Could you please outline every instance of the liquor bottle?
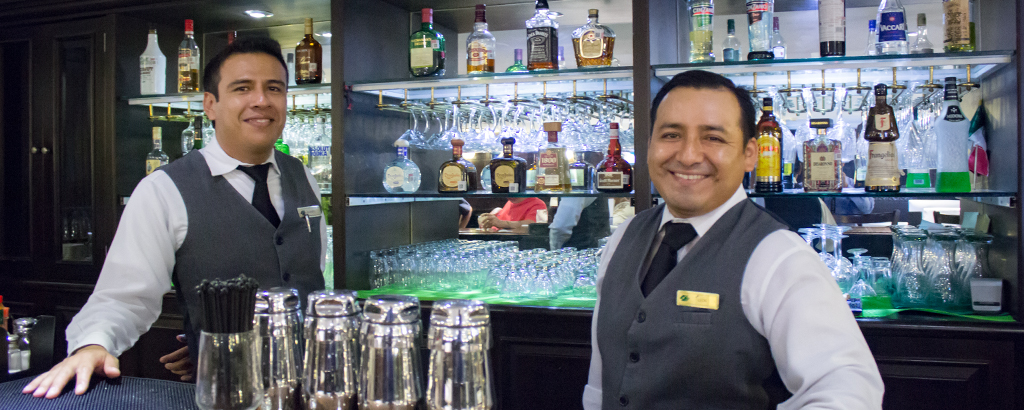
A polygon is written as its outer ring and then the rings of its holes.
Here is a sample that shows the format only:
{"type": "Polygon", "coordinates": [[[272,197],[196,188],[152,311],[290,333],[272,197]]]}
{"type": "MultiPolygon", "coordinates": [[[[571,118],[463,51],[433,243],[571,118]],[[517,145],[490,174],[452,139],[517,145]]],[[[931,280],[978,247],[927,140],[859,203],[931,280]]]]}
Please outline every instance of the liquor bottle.
{"type": "Polygon", "coordinates": [[[441,33],[433,29],[432,9],[423,7],[422,12],[421,28],[410,36],[410,72],[414,77],[443,76],[445,72],[445,39],[441,33]]]}
{"type": "Polygon", "coordinates": [[[397,152],[396,159],[390,163],[385,168],[383,182],[384,188],[390,193],[410,193],[418,191],[421,181],[421,173],[419,167],[408,158],[408,150],[409,144],[407,140],[398,139],[394,144],[397,152]]]}
{"type": "Polygon", "coordinates": [[[468,37],[466,41],[467,57],[467,74],[495,73],[495,66],[494,68],[496,42],[495,38],[488,30],[488,25],[486,19],[484,3],[475,5],[475,17],[474,30],[468,37]]]}
{"type": "Polygon", "coordinates": [[[290,155],[290,148],[287,143],[285,143],[282,137],[279,137],[276,141],[274,145],[276,150],[277,150],[287,155],[290,155]]]}
{"type": "Polygon", "coordinates": [[[748,20],[748,31],[749,47],[748,60],[754,60],[773,59],[774,56],[771,50],[772,27],[774,6],[774,0],[748,0],[746,3],[746,8],[748,20]]]}
{"type": "Polygon", "coordinates": [[[818,7],[819,37],[819,45],[820,55],[823,57],[845,56],[845,37],[846,33],[845,28],[845,0],[818,0],[818,7]]]}
{"type": "Polygon", "coordinates": [[[621,153],[621,146],[619,142],[619,123],[610,123],[610,141],[607,155],[596,167],[596,176],[597,178],[596,189],[602,192],[619,193],[627,193],[632,192],[632,168],[629,163],[622,158],[621,153]]]}
{"type": "Polygon", "coordinates": [[[575,161],[569,165],[570,183],[573,191],[591,191],[593,188],[593,167],[584,161],[582,153],[577,152],[575,155],[575,161]]]}
{"type": "Polygon", "coordinates": [[[193,143],[191,149],[196,150],[203,148],[204,144],[203,120],[203,116],[198,116],[194,118],[194,124],[193,128],[194,132],[194,137],[193,143]]]}
{"type": "Polygon", "coordinates": [[[467,161],[462,158],[462,151],[464,144],[463,140],[457,138],[450,140],[453,147],[453,159],[443,163],[439,169],[438,191],[443,193],[450,192],[470,192],[470,173],[466,165],[467,161]]]}
{"type": "Polygon", "coordinates": [[[949,53],[956,52],[974,51],[971,47],[970,6],[968,0],[943,0],[942,4],[944,13],[944,40],[943,44],[945,52],[949,53]]]}
{"type": "Polygon", "coordinates": [[[904,8],[899,0],[881,0],[877,15],[878,29],[879,55],[908,54],[907,29],[906,14],[904,8]]]}
{"type": "Polygon", "coordinates": [[[605,67],[611,66],[616,34],[607,26],[598,23],[598,9],[590,9],[587,23],[573,31],[572,38],[575,57],[578,68],[605,67]]]}
{"type": "Polygon", "coordinates": [[[968,47],[962,51],[968,52],[972,52],[976,50],[977,42],[976,32],[975,28],[976,8],[976,0],[969,0],[969,25],[969,33],[970,41],[968,47]]]}
{"type": "Polygon", "coordinates": [[[200,60],[200,50],[194,38],[193,20],[185,19],[185,37],[179,46],[178,53],[178,93],[194,92],[198,92],[200,88],[200,78],[199,74],[200,60]]]}
{"type": "Polygon", "coordinates": [[[540,153],[538,163],[535,192],[569,193],[572,189],[565,146],[558,142],[558,134],[561,130],[561,122],[544,122],[544,130],[548,135],[548,144],[540,153]]]}
{"type": "Polygon", "coordinates": [[[527,66],[530,71],[539,70],[554,70],[558,68],[557,62],[558,40],[558,23],[550,17],[548,4],[547,0],[536,0],[535,15],[525,22],[527,29],[527,66]]]}
{"type": "Polygon", "coordinates": [[[194,127],[194,123],[190,121],[187,127],[182,131],[181,136],[181,140],[182,154],[183,156],[193,149],[193,145],[195,140],[196,131],[194,127]]]}
{"type": "Polygon", "coordinates": [[[565,68],[564,47],[559,45],[558,50],[557,65],[560,70],[565,68]]]}
{"type": "Polygon", "coordinates": [[[943,108],[943,115],[936,123],[934,127],[937,138],[936,143],[938,150],[936,192],[971,192],[971,187],[968,166],[968,143],[970,121],[964,114],[959,106],[958,89],[955,77],[946,77],[945,82],[943,108]]]}
{"type": "Polygon", "coordinates": [[[763,98],[762,115],[756,127],[756,131],[758,158],[755,175],[756,179],[755,191],[761,193],[782,192],[781,173],[781,129],[773,113],[773,104],[771,98],[763,98]]]}
{"type": "Polygon", "coordinates": [[[146,161],[146,175],[150,174],[158,168],[169,163],[169,158],[162,149],[162,127],[152,127],[153,150],[148,155],[146,161]]]}
{"type": "Polygon", "coordinates": [[[207,146],[211,144],[215,141],[216,133],[211,121],[204,114],[202,125],[203,142],[203,146],[207,146]]]}
{"type": "Polygon", "coordinates": [[[523,64],[523,49],[514,49],[514,63],[505,70],[506,73],[519,72],[529,72],[528,68],[523,64]]]}
{"type": "Polygon", "coordinates": [[[886,84],[877,84],[874,88],[876,103],[869,110],[866,122],[865,138],[869,143],[869,153],[867,171],[865,182],[865,191],[872,192],[900,192],[900,170],[895,142],[899,137],[898,125],[895,120],[893,108],[886,103],[887,88],[886,84]]]}
{"type": "Polygon", "coordinates": [[[810,119],[810,127],[817,130],[817,134],[814,139],[803,143],[805,164],[804,171],[804,192],[841,192],[843,183],[842,176],[842,145],[840,141],[827,138],[827,131],[832,125],[830,119],[810,119]]]}
{"type": "Polygon", "coordinates": [[[740,61],[740,48],[741,46],[739,41],[735,34],[735,19],[727,19],[727,36],[723,44],[723,61],[728,62],[733,62],[740,61]]]}
{"type": "Polygon", "coordinates": [[[532,190],[536,190],[536,178],[537,174],[538,166],[535,161],[526,171],[526,179],[527,189],[532,190]]]}
{"type": "Polygon", "coordinates": [[[313,18],[306,18],[304,26],[305,33],[304,37],[297,45],[295,49],[295,80],[296,84],[318,84],[322,82],[323,67],[322,62],[322,45],[314,38],[313,31],[313,18]]]}
{"type": "Polygon", "coordinates": [[[493,193],[516,193],[525,192],[526,188],[526,172],[528,165],[525,159],[518,157],[514,155],[513,147],[516,138],[508,137],[500,139],[503,145],[503,155],[499,157],[492,159],[489,166],[490,171],[490,188],[493,193]]]}
{"type": "Polygon", "coordinates": [[[713,43],[713,37],[712,35],[713,27],[714,4],[713,0],[686,0],[690,18],[690,26],[689,37],[690,51],[689,62],[693,63],[714,62],[713,43]]]}
{"type": "Polygon", "coordinates": [[[307,147],[308,165],[311,173],[322,191],[331,190],[332,186],[331,147],[331,137],[325,134],[324,127],[325,119],[321,116],[315,117],[315,123],[313,131],[313,136],[307,147]]]}
{"type": "Polygon", "coordinates": [[[779,23],[779,17],[773,17],[773,22],[772,47],[773,59],[786,59],[786,43],[780,32],[779,23]]]}
{"type": "Polygon", "coordinates": [[[140,95],[162,94],[166,94],[166,58],[160,50],[157,38],[157,33],[156,29],[149,29],[147,48],[140,56],[140,95]]]}
{"type": "MultiPolygon", "coordinates": [[[[492,175],[489,163],[488,161],[487,165],[483,166],[480,175],[480,189],[484,191],[492,191],[492,175]]],[[[491,153],[491,161],[496,157],[491,153]]]]}
{"type": "Polygon", "coordinates": [[[934,53],[934,46],[929,40],[927,34],[926,15],[920,12],[917,16],[917,25],[916,38],[910,52],[912,54],[927,54],[934,53]]]}
{"type": "Polygon", "coordinates": [[[873,20],[869,20],[869,31],[867,41],[867,46],[865,51],[865,55],[873,56],[879,54],[878,43],[878,32],[877,27],[876,20],[872,19],[873,20]]]}

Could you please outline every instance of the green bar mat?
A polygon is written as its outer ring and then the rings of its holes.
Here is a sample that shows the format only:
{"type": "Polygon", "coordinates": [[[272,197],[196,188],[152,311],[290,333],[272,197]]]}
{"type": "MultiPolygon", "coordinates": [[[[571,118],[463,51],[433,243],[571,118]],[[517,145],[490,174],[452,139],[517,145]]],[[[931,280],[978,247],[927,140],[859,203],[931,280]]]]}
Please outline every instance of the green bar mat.
{"type": "Polygon", "coordinates": [[[433,301],[445,299],[464,299],[477,300],[490,304],[527,306],[582,308],[591,308],[595,306],[596,298],[579,297],[568,294],[560,295],[553,298],[505,298],[494,292],[478,290],[454,291],[440,291],[410,288],[393,285],[389,285],[371,290],[357,291],[358,297],[363,298],[386,294],[398,294],[415,296],[422,301],[433,301]]]}
{"type": "Polygon", "coordinates": [[[1001,313],[997,315],[981,315],[970,313],[972,311],[967,310],[959,311],[951,311],[923,308],[894,308],[889,297],[866,297],[862,298],[862,312],[858,317],[869,318],[877,318],[886,317],[904,311],[912,311],[925,312],[943,315],[994,322],[998,322],[1015,323],[1016,322],[1009,313],[1001,313]]]}

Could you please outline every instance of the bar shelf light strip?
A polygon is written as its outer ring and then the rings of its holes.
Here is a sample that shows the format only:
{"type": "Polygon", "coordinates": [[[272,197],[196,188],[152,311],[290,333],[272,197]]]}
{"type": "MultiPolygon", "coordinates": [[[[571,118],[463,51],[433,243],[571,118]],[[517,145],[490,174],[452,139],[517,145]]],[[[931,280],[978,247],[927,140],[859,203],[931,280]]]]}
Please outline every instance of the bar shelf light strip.
{"type": "MultiPolygon", "coordinates": [[[[141,106],[148,105],[154,105],[165,106],[171,103],[171,107],[177,109],[186,109],[187,105],[191,102],[191,110],[196,111],[201,111],[203,98],[204,93],[185,93],[183,94],[174,94],[147,96],[136,97],[128,99],[129,105],[141,106]]],[[[331,84],[319,84],[315,86],[290,86],[288,92],[289,104],[292,96],[296,97],[298,106],[313,106],[316,95],[330,95],[331,91],[331,84]]],[[[330,101],[328,96],[327,98],[322,101],[330,101]]]]}

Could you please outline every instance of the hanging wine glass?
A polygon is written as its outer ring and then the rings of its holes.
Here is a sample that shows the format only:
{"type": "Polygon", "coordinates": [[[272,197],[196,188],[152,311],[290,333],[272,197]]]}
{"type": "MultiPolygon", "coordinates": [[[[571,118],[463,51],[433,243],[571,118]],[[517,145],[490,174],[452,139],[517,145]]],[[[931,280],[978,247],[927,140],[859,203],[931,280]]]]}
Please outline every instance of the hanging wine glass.
{"type": "Polygon", "coordinates": [[[821,87],[814,87],[810,89],[813,101],[812,110],[823,115],[835,110],[835,95],[836,91],[835,87],[827,87],[825,80],[825,70],[821,70],[822,76],[822,83],[821,87]]]}
{"type": "Polygon", "coordinates": [[[806,103],[803,97],[803,87],[794,89],[791,83],[791,72],[787,70],[787,87],[777,91],[783,101],[783,105],[788,112],[795,114],[807,113],[806,103]]]}
{"type": "Polygon", "coordinates": [[[845,87],[845,93],[843,99],[843,105],[842,109],[851,114],[858,111],[867,111],[872,97],[872,87],[861,85],[861,69],[857,68],[857,85],[853,86],[845,87]]]}

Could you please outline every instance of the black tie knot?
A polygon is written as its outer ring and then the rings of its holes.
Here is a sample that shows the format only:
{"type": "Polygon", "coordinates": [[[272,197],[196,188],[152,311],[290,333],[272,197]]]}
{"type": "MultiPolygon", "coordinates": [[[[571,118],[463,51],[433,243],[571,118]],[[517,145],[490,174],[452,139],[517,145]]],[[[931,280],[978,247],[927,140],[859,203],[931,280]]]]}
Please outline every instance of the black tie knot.
{"type": "Polygon", "coordinates": [[[237,168],[251,177],[254,181],[259,182],[263,182],[267,181],[268,174],[271,163],[268,162],[263,164],[251,166],[245,166],[239,165],[237,168]]]}
{"type": "Polygon", "coordinates": [[[254,180],[255,184],[251,203],[256,209],[261,214],[276,228],[280,225],[280,218],[271,201],[267,182],[270,163],[259,164],[261,165],[249,166],[238,166],[237,169],[247,174],[254,180]]]}
{"type": "Polygon", "coordinates": [[[662,243],[670,248],[673,253],[677,252],[684,246],[695,238],[698,235],[692,225],[687,223],[668,222],[664,227],[664,235],[662,243]]]}

